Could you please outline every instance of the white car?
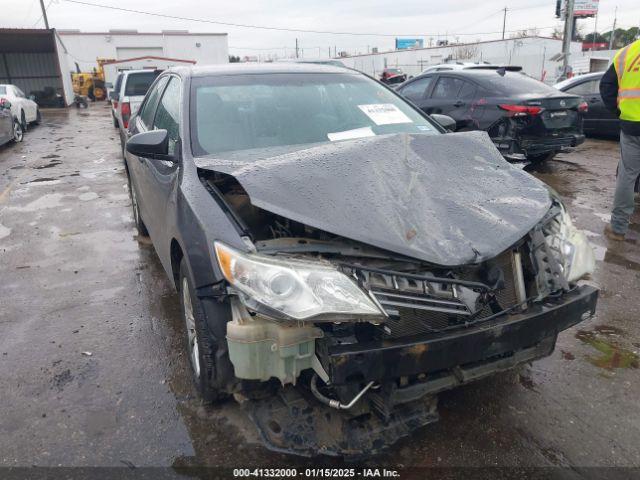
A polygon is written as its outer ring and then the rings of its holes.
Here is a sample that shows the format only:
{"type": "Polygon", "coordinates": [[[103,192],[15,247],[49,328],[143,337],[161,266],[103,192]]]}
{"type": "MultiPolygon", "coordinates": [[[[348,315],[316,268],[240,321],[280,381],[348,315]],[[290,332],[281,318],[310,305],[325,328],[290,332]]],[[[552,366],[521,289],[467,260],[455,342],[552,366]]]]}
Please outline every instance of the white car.
{"type": "Polygon", "coordinates": [[[131,70],[122,72],[122,76],[117,78],[116,85],[119,88],[114,88],[110,98],[113,106],[114,126],[118,127],[120,134],[123,156],[124,158],[124,147],[129,120],[136,114],[144,98],[147,91],[156,78],[163,72],[160,70],[155,70],[146,69],[142,70],[131,70]]]}
{"type": "Polygon", "coordinates": [[[21,124],[23,131],[26,131],[28,124],[33,123],[38,124],[41,120],[41,115],[37,103],[29,98],[17,87],[11,84],[0,84],[0,100],[5,99],[11,103],[11,113],[21,124]]]}
{"type": "MultiPolygon", "coordinates": [[[[485,63],[459,62],[455,63],[449,63],[441,64],[430,66],[423,70],[422,74],[427,73],[445,71],[464,70],[471,69],[496,69],[502,67],[502,65],[496,65],[485,63]]],[[[515,68],[514,66],[509,68],[515,68]]]]}

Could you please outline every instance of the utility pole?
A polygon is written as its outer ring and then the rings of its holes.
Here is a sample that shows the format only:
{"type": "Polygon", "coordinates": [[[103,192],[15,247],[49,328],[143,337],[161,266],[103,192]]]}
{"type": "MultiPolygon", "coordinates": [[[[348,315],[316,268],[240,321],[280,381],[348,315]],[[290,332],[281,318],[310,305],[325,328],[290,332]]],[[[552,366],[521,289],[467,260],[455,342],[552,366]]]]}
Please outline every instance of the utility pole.
{"type": "Polygon", "coordinates": [[[563,54],[563,78],[567,78],[570,66],[569,65],[571,44],[573,32],[574,14],[574,0],[566,0],[565,11],[565,21],[562,52],[563,54]]]}
{"type": "Polygon", "coordinates": [[[295,58],[299,58],[299,49],[298,40],[296,37],[295,42],[295,58]]]}
{"type": "Polygon", "coordinates": [[[503,9],[504,13],[503,20],[502,39],[503,41],[505,38],[506,24],[506,20],[508,8],[506,7],[503,9]]]}
{"type": "Polygon", "coordinates": [[[609,46],[609,50],[613,50],[614,42],[615,38],[615,34],[617,19],[617,7],[616,5],[615,10],[613,25],[612,32],[611,31],[609,46]]]}
{"type": "Polygon", "coordinates": [[[46,10],[44,3],[44,0],[40,0],[40,3],[42,12],[42,16],[44,21],[45,27],[48,31],[49,28],[49,26],[46,10]]]}

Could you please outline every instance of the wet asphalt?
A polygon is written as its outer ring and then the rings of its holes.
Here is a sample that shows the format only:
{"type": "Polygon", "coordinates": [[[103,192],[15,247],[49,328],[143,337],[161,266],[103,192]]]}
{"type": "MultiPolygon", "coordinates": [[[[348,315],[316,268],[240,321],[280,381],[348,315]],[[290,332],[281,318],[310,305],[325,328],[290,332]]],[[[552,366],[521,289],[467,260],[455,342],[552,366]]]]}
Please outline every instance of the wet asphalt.
{"type": "MultiPolygon", "coordinates": [[[[118,137],[105,104],[95,104],[87,110],[46,110],[42,125],[29,129],[22,144],[0,146],[0,466],[266,466],[341,465],[341,459],[293,457],[266,451],[245,412],[232,400],[213,407],[201,406],[191,385],[186,357],[183,353],[178,299],[146,238],[136,237],[118,137]]],[[[591,280],[602,289],[597,317],[561,334],[554,354],[517,373],[502,375],[443,394],[440,399],[440,421],[414,433],[386,453],[366,460],[371,466],[566,466],[580,478],[593,466],[640,466],[640,386],[637,354],[640,350],[640,244],[640,215],[636,215],[628,240],[614,245],[601,234],[608,216],[619,152],[617,141],[593,138],[576,150],[540,167],[532,173],[555,188],[565,200],[578,226],[585,229],[598,254],[597,271],[591,280]]]]}

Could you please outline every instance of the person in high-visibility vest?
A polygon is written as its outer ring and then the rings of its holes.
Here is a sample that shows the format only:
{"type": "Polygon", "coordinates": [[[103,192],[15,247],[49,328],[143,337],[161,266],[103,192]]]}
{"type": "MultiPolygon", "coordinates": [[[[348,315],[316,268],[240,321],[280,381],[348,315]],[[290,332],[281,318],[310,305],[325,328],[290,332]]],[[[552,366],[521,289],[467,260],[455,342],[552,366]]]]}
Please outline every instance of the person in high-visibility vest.
{"type": "Polygon", "coordinates": [[[600,84],[600,92],[604,103],[611,111],[616,112],[620,119],[621,131],[620,137],[621,153],[621,159],[619,163],[614,200],[610,223],[605,228],[605,234],[609,239],[623,241],[628,230],[631,217],[634,211],[634,190],[636,181],[640,173],[640,39],[621,49],[615,56],[612,64],[603,77],[600,84]]]}

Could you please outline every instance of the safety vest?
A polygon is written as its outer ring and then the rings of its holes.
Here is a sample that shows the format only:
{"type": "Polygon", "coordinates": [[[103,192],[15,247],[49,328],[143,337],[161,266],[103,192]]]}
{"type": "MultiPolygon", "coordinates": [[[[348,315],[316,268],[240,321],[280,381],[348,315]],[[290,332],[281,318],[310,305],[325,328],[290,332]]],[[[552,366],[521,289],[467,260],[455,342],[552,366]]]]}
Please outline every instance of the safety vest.
{"type": "Polygon", "coordinates": [[[617,73],[619,89],[618,96],[618,105],[621,113],[619,119],[635,122],[640,122],[640,39],[618,51],[614,58],[614,67],[617,73]]]}

